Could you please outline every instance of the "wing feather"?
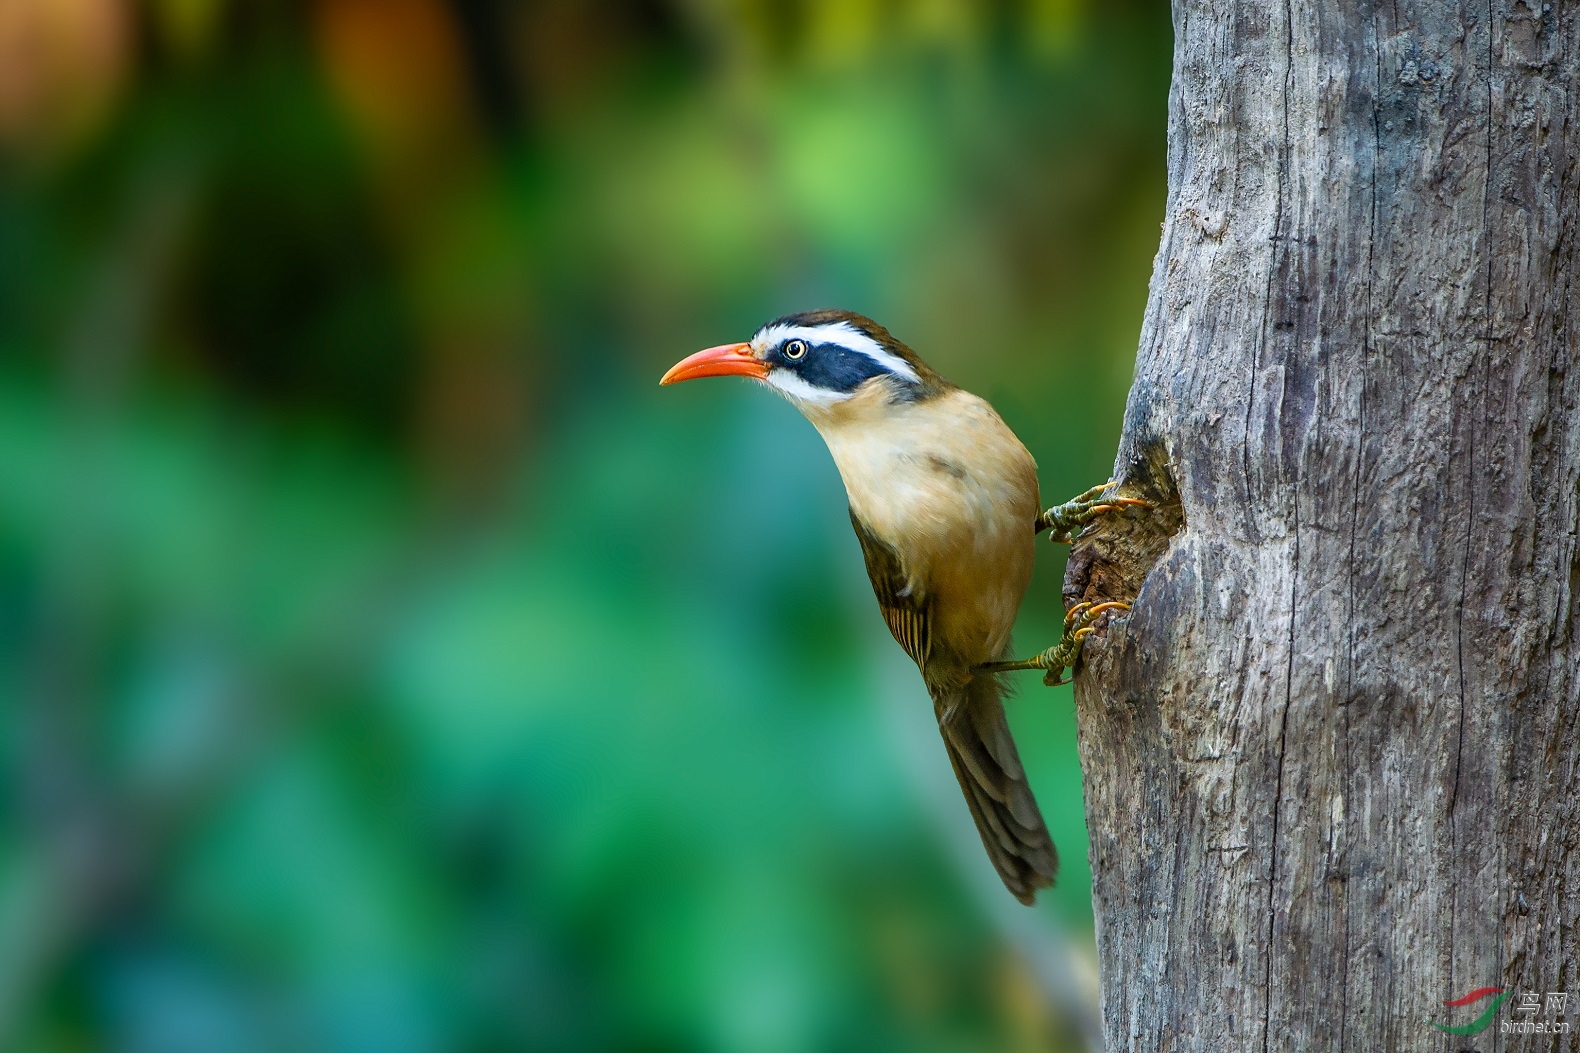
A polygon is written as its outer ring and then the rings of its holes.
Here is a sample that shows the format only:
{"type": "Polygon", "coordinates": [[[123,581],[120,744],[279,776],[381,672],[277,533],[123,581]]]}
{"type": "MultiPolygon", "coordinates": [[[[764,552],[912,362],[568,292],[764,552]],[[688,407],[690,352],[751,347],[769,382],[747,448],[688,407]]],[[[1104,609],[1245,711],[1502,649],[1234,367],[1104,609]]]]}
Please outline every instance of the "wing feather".
{"type": "Polygon", "coordinates": [[[851,509],[850,515],[853,528],[861,547],[867,571],[883,617],[894,638],[919,667],[925,667],[931,652],[931,605],[923,587],[912,582],[896,551],[876,536],[851,509]]]}

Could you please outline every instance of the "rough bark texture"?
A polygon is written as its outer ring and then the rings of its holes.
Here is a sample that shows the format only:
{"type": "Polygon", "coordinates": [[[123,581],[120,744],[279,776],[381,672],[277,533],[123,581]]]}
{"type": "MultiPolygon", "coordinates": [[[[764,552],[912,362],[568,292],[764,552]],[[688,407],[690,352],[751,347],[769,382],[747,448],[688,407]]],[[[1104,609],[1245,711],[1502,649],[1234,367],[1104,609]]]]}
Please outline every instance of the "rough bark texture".
{"type": "Polygon", "coordinates": [[[1176,0],[1168,206],[1117,467],[1127,492],[1152,496],[1163,507],[1148,521],[1113,525],[1076,545],[1067,597],[1139,598],[1131,616],[1090,641],[1076,688],[1108,1047],[1113,1050],[1536,1050],[1580,1048],[1577,1036],[1501,1034],[1517,1003],[1510,998],[1489,1031],[1461,1039],[1429,1023],[1468,1024],[1488,1003],[1457,1009],[1440,1004],[1478,987],[1569,993],[1566,1019],[1580,1032],[1580,308],[1580,6],[1575,0],[1381,4],[1176,0]]]}

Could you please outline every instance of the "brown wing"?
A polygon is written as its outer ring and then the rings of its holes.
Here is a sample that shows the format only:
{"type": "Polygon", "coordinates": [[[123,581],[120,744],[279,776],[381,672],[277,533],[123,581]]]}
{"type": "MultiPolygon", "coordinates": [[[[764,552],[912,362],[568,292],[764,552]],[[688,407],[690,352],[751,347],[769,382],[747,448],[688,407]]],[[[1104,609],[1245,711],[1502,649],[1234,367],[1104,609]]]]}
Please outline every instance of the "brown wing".
{"type": "Polygon", "coordinates": [[[867,571],[882,614],[895,639],[919,667],[925,667],[931,650],[931,608],[923,588],[911,584],[897,553],[868,529],[852,509],[850,515],[853,528],[861,546],[867,571]]]}

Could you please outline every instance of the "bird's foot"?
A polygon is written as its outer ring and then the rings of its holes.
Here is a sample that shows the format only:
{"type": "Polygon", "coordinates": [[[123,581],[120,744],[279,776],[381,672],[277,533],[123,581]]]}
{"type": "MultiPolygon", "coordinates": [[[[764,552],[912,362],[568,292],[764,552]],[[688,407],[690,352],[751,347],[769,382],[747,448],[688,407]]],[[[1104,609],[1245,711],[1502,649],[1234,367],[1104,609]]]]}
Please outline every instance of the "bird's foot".
{"type": "Polygon", "coordinates": [[[1114,479],[1092,488],[1070,501],[1051,507],[1040,514],[1035,521],[1035,533],[1051,528],[1050,541],[1069,543],[1079,536],[1085,526],[1099,516],[1127,507],[1152,508],[1151,502],[1135,498],[1100,496],[1114,484],[1114,479]]]}
{"type": "Polygon", "coordinates": [[[1082,648],[1085,639],[1095,631],[1097,621],[1110,611],[1129,611],[1132,605],[1123,601],[1085,602],[1074,605],[1066,614],[1064,632],[1059,643],[1028,660],[984,663],[976,668],[982,671],[995,673],[1028,670],[1045,670],[1044,683],[1050,687],[1073,682],[1062,678],[1063,671],[1073,668],[1082,648]]]}

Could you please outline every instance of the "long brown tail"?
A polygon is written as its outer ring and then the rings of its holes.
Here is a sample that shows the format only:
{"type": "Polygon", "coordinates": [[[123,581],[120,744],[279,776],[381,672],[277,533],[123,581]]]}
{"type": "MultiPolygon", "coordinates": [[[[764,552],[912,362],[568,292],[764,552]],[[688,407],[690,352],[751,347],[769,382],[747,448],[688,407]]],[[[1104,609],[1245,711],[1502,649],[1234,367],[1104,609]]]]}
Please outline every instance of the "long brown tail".
{"type": "Polygon", "coordinates": [[[977,675],[961,687],[933,688],[935,710],[950,759],[985,848],[1008,890],[1025,904],[1032,905],[1037,890],[1054,884],[1059,859],[1024,773],[1002,706],[1003,685],[993,675],[977,675]]]}

